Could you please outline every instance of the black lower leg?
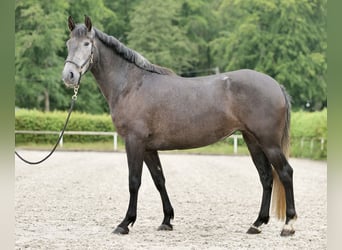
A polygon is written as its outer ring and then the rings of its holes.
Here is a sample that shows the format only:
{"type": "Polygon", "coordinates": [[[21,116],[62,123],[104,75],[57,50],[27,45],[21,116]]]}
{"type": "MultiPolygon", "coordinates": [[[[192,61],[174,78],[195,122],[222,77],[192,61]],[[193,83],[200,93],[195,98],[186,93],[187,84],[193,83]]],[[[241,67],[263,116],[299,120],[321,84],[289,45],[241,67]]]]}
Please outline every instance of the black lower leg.
{"type": "Polygon", "coordinates": [[[128,227],[131,223],[131,226],[133,226],[136,220],[137,203],[138,191],[136,186],[134,192],[131,188],[131,184],[130,187],[130,199],[128,209],[126,213],[126,215],[124,219],[117,227],[114,232],[115,233],[123,234],[127,234],[129,231],[128,227]]]}
{"type": "Polygon", "coordinates": [[[254,234],[262,232],[259,227],[263,224],[267,224],[269,220],[269,213],[271,197],[272,189],[273,176],[272,175],[272,167],[263,151],[254,138],[250,135],[244,134],[244,138],[246,142],[254,163],[257,169],[262,186],[263,190],[261,205],[260,209],[259,214],[256,220],[246,233],[254,234]]]}
{"type": "Polygon", "coordinates": [[[287,163],[284,168],[281,175],[279,175],[279,177],[283,184],[285,189],[286,201],[286,219],[285,224],[281,232],[281,236],[290,236],[294,234],[295,232],[293,225],[297,217],[295,209],[294,197],[293,186],[293,171],[291,166],[287,163]]]}
{"type": "Polygon", "coordinates": [[[123,234],[127,234],[129,231],[128,227],[131,223],[132,227],[136,219],[137,209],[137,205],[138,193],[141,182],[142,169],[144,154],[144,149],[139,141],[133,138],[129,138],[129,140],[126,140],[126,150],[128,162],[129,172],[129,187],[130,197],[128,209],[126,215],[124,219],[118,226],[114,231],[114,233],[123,234]]]}
{"type": "Polygon", "coordinates": [[[174,228],[173,227],[170,221],[174,218],[174,211],[172,207],[171,203],[169,199],[165,185],[165,178],[162,169],[157,150],[152,152],[147,152],[145,155],[144,161],[148,167],[156,187],[160,194],[162,202],[164,215],[164,218],[160,227],[159,226],[159,230],[171,230],[174,228]]]}
{"type": "Polygon", "coordinates": [[[285,225],[281,233],[282,236],[286,236],[294,234],[295,230],[294,230],[292,225],[294,221],[295,221],[297,217],[295,209],[294,195],[293,188],[293,169],[289,164],[285,156],[280,149],[274,149],[268,152],[270,160],[276,171],[284,187],[286,200],[286,218],[285,225]]]}
{"type": "Polygon", "coordinates": [[[291,167],[283,154],[278,155],[278,162],[282,162],[274,165],[278,175],[283,185],[285,190],[286,202],[286,223],[287,223],[292,219],[296,217],[293,186],[293,171],[292,167],[291,167]]]}
{"type": "Polygon", "coordinates": [[[251,234],[260,233],[261,231],[259,227],[264,224],[267,224],[269,220],[269,211],[271,198],[272,188],[272,183],[273,177],[272,179],[272,174],[270,175],[268,174],[264,176],[264,175],[260,173],[260,170],[259,173],[263,188],[263,192],[261,205],[260,209],[259,214],[256,220],[247,232],[251,234]]]}

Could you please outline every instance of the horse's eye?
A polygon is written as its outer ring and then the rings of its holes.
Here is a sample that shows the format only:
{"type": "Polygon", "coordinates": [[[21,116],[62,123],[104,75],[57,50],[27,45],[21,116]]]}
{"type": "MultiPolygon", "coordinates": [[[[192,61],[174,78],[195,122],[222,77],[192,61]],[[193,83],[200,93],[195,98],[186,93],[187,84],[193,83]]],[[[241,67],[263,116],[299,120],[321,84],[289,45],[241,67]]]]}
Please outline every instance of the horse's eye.
{"type": "Polygon", "coordinates": [[[85,42],[84,45],[84,46],[88,46],[89,44],[89,42],[85,42]]]}

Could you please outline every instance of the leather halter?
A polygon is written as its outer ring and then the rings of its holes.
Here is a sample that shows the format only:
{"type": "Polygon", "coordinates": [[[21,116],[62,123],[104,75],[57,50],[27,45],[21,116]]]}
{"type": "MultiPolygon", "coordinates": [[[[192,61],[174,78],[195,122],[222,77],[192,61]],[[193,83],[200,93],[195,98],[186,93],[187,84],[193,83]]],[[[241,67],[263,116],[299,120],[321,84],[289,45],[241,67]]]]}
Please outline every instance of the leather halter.
{"type": "Polygon", "coordinates": [[[65,62],[65,64],[68,63],[74,64],[77,68],[80,75],[78,82],[79,85],[81,78],[81,76],[84,74],[88,71],[90,67],[93,63],[94,49],[94,42],[95,41],[91,40],[91,45],[92,45],[91,49],[91,53],[82,65],[80,65],[73,61],[67,59],[65,62]],[[82,73],[83,70],[85,66],[86,66],[88,65],[87,69],[85,70],[83,74],[82,73]]]}

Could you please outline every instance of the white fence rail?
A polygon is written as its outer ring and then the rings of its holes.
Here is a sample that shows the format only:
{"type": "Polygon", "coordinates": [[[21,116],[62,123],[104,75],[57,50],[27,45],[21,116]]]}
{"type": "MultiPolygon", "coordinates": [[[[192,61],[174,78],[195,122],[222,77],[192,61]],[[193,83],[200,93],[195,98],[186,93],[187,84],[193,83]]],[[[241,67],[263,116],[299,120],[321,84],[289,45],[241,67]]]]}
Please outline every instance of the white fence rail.
{"type": "MultiPolygon", "coordinates": [[[[113,136],[113,147],[114,151],[117,151],[118,146],[117,144],[118,140],[118,136],[117,132],[111,132],[91,131],[66,131],[65,130],[64,135],[98,135],[109,136],[113,136]]],[[[41,131],[21,130],[16,130],[15,133],[18,134],[55,134],[60,135],[61,133],[62,132],[54,131],[41,131]]],[[[63,135],[59,143],[60,148],[61,147],[63,147],[63,135]]]]}
{"type": "Polygon", "coordinates": [[[300,138],[300,146],[302,150],[304,148],[306,143],[309,143],[310,151],[312,153],[314,148],[314,144],[318,142],[320,145],[320,150],[323,151],[324,149],[324,147],[326,143],[326,139],[322,138],[308,138],[302,137],[304,138],[300,138]]]}

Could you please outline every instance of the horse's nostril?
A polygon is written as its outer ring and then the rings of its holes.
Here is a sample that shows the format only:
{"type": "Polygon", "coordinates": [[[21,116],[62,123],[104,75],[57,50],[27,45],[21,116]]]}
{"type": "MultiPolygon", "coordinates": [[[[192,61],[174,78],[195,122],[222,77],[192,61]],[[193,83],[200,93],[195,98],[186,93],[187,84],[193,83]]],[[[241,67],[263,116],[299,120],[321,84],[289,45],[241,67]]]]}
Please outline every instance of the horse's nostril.
{"type": "Polygon", "coordinates": [[[74,76],[73,72],[70,72],[70,79],[73,79],[74,77],[74,76]]]}

